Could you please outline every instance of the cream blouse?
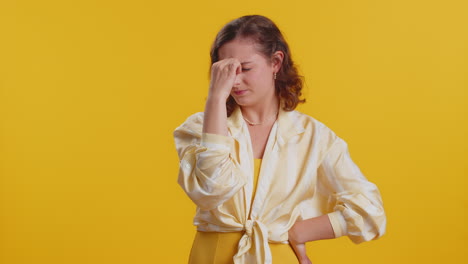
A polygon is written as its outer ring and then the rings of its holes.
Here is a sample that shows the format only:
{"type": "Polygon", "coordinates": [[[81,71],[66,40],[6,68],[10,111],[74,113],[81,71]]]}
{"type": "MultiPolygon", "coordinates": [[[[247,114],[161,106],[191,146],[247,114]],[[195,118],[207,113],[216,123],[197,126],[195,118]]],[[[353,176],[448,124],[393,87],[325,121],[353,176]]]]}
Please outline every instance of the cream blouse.
{"type": "Polygon", "coordinates": [[[336,237],[347,235],[355,244],[379,238],[386,232],[386,218],[381,197],[376,185],[367,180],[350,156],[346,142],[325,125],[312,117],[297,111],[285,111],[281,108],[269,136],[263,158],[255,197],[252,204],[254,161],[249,131],[238,106],[228,119],[229,136],[202,132],[204,112],[199,112],[192,115],[173,132],[180,163],[178,182],[197,207],[194,223],[199,231],[223,232],[246,231],[239,242],[238,251],[233,260],[235,264],[272,263],[271,253],[268,243],[288,243],[288,230],[298,221],[327,214],[329,218],[336,237]]]}

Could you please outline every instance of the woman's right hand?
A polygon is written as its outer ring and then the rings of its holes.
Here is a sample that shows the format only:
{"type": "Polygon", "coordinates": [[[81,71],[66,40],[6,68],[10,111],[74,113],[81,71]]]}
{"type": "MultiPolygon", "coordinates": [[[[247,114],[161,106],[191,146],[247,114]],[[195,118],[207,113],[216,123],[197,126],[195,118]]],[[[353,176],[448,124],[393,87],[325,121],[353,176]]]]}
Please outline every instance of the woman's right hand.
{"type": "Polygon", "coordinates": [[[235,83],[237,74],[241,73],[242,69],[241,63],[237,59],[233,58],[228,58],[216,62],[212,64],[211,71],[211,78],[209,92],[209,97],[212,97],[223,100],[223,103],[228,98],[235,83]]]}

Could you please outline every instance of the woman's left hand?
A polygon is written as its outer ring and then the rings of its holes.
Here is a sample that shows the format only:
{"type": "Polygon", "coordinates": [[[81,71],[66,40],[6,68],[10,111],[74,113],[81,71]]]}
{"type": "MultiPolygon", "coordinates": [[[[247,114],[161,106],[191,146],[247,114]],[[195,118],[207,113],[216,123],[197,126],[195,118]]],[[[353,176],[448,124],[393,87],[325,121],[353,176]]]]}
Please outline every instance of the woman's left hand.
{"type": "Polygon", "coordinates": [[[299,242],[298,239],[298,234],[297,225],[295,224],[288,232],[289,242],[293,249],[298,259],[300,264],[312,264],[311,260],[307,257],[306,247],[305,243],[299,242]]]}
{"type": "Polygon", "coordinates": [[[326,214],[320,216],[303,220],[296,221],[295,223],[288,232],[289,241],[297,256],[301,264],[310,264],[312,263],[309,259],[306,254],[306,250],[305,243],[312,241],[335,238],[335,234],[328,215],[326,214]]]}

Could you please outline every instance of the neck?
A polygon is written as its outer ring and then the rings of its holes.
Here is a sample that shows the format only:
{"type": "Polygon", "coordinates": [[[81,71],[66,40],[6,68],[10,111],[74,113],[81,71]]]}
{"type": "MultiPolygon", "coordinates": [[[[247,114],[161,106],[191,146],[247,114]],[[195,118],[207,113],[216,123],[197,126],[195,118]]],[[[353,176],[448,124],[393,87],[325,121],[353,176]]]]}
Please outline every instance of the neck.
{"type": "Polygon", "coordinates": [[[279,110],[279,98],[275,96],[273,100],[266,100],[260,104],[249,106],[240,106],[242,113],[243,117],[254,123],[262,123],[266,120],[273,121],[277,119],[273,117],[279,110]]]}

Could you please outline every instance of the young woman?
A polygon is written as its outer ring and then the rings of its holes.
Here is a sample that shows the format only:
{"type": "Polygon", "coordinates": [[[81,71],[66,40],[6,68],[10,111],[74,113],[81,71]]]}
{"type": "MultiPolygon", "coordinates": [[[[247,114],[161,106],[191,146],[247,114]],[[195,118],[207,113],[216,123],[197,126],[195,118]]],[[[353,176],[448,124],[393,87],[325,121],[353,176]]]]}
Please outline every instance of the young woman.
{"type": "Polygon", "coordinates": [[[205,111],[193,114],[173,132],[180,161],[178,183],[197,206],[194,223],[197,227],[197,233],[191,250],[189,263],[199,264],[218,263],[254,264],[267,263],[311,263],[305,251],[305,242],[347,236],[355,243],[376,239],[385,233],[386,219],[379,191],[375,184],[368,181],[350,157],[346,142],[325,125],[312,117],[294,110],[301,101],[302,81],[291,58],[290,50],[279,29],[269,18],[253,15],[238,18],[225,25],[217,35],[211,50],[211,79],[205,111]]]}

